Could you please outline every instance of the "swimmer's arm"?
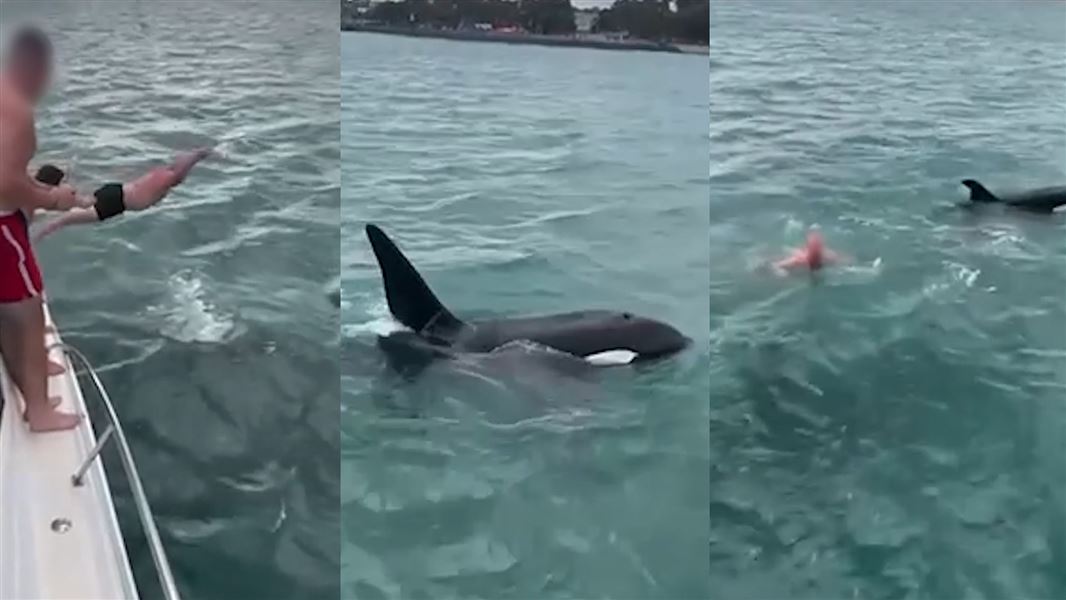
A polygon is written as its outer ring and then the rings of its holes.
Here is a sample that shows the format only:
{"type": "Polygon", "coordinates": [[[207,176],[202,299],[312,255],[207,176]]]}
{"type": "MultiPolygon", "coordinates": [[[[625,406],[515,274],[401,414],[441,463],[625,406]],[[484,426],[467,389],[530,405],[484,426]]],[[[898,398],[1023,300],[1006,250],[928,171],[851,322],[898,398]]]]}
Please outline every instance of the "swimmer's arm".
{"type": "Polygon", "coordinates": [[[55,206],[56,200],[50,193],[52,188],[35,180],[27,171],[31,155],[34,136],[32,120],[10,113],[0,117],[0,148],[4,148],[0,155],[0,197],[6,202],[19,208],[26,209],[28,213],[39,208],[47,209],[55,206]]]}
{"type": "Polygon", "coordinates": [[[45,237],[67,226],[72,225],[94,223],[100,221],[94,208],[74,208],[51,220],[44,224],[34,235],[34,242],[39,241],[45,237]]]}
{"type": "Polygon", "coordinates": [[[830,263],[839,264],[849,264],[855,261],[849,256],[840,254],[826,249],[823,254],[826,261],[830,263]]]}
{"type": "Polygon", "coordinates": [[[797,252],[784,259],[777,261],[772,264],[773,267],[779,270],[789,269],[801,266],[805,263],[805,257],[802,252],[797,252]]]}

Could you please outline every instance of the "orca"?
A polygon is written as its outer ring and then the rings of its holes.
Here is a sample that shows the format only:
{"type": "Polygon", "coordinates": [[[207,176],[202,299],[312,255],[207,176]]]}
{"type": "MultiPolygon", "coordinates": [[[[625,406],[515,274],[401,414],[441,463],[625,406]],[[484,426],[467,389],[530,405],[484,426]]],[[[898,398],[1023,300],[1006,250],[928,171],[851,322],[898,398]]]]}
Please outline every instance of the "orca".
{"type": "Polygon", "coordinates": [[[386,354],[405,362],[426,362],[435,358],[453,357],[458,353],[488,353],[523,342],[530,342],[556,352],[586,359],[619,354],[627,357],[625,364],[665,358],[680,352],[691,344],[692,340],[668,324],[627,312],[607,310],[588,310],[549,315],[465,321],[456,316],[442,304],[413,266],[388,236],[377,225],[367,224],[365,229],[380,269],[388,307],[393,317],[410,330],[378,337],[378,345],[386,354]]]}
{"type": "Polygon", "coordinates": [[[994,195],[976,180],[967,179],[960,182],[970,190],[970,199],[972,203],[997,203],[1020,209],[1037,212],[1050,213],[1060,206],[1066,205],[1066,186],[1050,187],[1009,194],[994,195]]]}

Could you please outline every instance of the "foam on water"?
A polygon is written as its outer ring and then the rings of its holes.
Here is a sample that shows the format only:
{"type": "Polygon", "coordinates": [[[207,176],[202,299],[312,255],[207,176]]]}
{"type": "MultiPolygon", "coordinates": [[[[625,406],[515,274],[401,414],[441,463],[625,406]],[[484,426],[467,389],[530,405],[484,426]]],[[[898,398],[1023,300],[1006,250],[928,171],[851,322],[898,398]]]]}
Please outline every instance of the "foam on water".
{"type": "Polygon", "coordinates": [[[406,330],[403,324],[399,323],[390,313],[387,302],[383,298],[367,301],[363,309],[364,314],[368,317],[364,321],[356,323],[343,323],[342,328],[344,337],[360,337],[372,335],[385,336],[400,331],[406,330]]]}
{"type": "Polygon", "coordinates": [[[233,316],[219,309],[209,300],[203,279],[193,271],[184,271],[175,274],[168,279],[167,284],[170,294],[167,304],[149,308],[150,312],[162,317],[161,331],[164,335],[183,342],[219,343],[224,341],[236,330],[233,316]]]}

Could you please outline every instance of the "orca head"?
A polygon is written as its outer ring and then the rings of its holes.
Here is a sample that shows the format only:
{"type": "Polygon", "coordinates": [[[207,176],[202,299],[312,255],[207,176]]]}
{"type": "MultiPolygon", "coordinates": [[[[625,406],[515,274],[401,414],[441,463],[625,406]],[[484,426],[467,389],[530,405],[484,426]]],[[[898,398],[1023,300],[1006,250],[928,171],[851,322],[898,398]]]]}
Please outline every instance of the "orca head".
{"type": "Polygon", "coordinates": [[[582,355],[587,356],[610,352],[627,350],[633,353],[632,361],[647,361],[667,357],[682,351],[691,344],[692,340],[670,325],[660,321],[626,312],[612,312],[606,314],[598,324],[592,348],[582,355]]]}

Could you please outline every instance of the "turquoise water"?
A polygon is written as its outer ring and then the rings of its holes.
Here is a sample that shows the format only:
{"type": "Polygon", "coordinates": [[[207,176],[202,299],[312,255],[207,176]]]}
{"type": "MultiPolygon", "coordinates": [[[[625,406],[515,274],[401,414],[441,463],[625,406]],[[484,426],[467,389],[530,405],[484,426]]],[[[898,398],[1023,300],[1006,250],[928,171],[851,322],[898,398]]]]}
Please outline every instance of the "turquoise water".
{"type": "Polygon", "coordinates": [[[1066,184],[1066,5],[1060,2],[873,3],[761,2],[712,3],[710,303],[712,314],[710,568],[714,598],[1066,598],[1066,309],[1066,215],[1036,217],[993,210],[972,213],[951,206],[967,197],[958,180],[977,177],[994,190],[1066,184]],[[855,266],[829,272],[819,279],[773,277],[757,266],[800,242],[806,226],[820,225],[830,246],[855,258],[855,266]]]}
{"type": "MultiPolygon", "coordinates": [[[[189,600],[247,598],[337,598],[337,314],[322,290],[336,274],[338,182],[337,5],[300,2],[239,3],[55,2],[20,3],[3,1],[3,25],[31,17],[54,35],[59,63],[55,93],[42,105],[38,122],[39,158],[71,166],[73,182],[87,192],[106,180],[128,179],[194,145],[218,142],[225,157],[199,164],[183,185],[152,210],[124,215],[111,224],[65,230],[37,245],[54,316],[65,337],[97,364],[128,434],[183,596],[189,600]]],[[[118,509],[143,597],[159,597],[154,572],[118,463],[108,461],[118,509]]]]}
{"type": "Polygon", "coordinates": [[[342,91],[342,590],[347,598],[689,598],[707,595],[707,244],[706,61],[699,57],[477,44],[352,33],[341,36],[342,91]],[[493,357],[438,363],[410,381],[388,370],[374,337],[392,329],[377,267],[362,230],[364,223],[374,221],[393,236],[444,302],[462,317],[547,313],[586,308],[619,308],[665,320],[697,340],[695,349],[647,369],[620,368],[575,378],[533,361],[493,357]]]}

